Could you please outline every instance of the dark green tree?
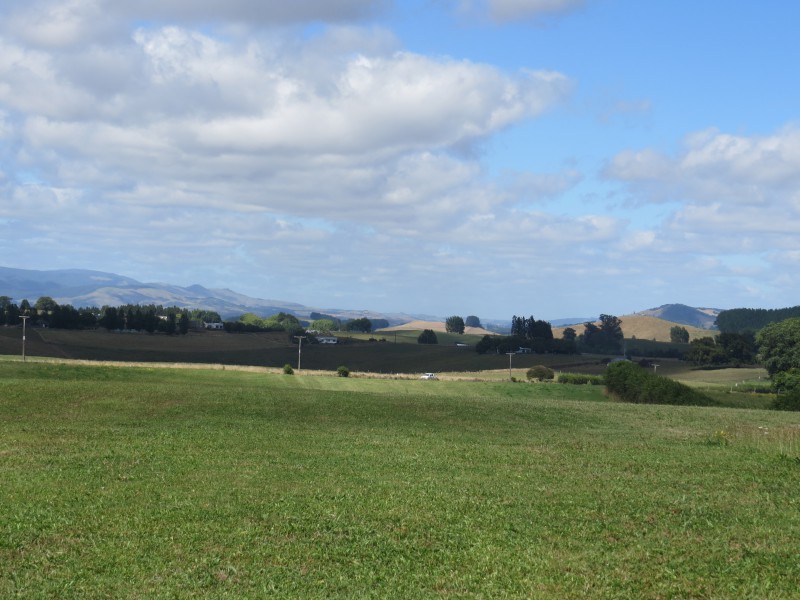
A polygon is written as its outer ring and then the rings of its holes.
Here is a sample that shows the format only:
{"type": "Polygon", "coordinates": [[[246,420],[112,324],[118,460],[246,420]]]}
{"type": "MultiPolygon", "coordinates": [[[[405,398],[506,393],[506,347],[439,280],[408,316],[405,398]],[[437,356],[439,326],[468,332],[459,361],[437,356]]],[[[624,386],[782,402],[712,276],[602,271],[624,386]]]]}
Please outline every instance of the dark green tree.
{"type": "Polygon", "coordinates": [[[512,316],[511,332],[512,336],[517,336],[529,340],[539,339],[548,341],[553,339],[552,328],[549,322],[535,319],[532,315],[529,318],[512,316]]]}
{"type": "Polygon", "coordinates": [[[771,376],[781,372],[800,367],[800,316],[767,325],[756,334],[756,343],[758,347],[758,358],[771,376]]]}
{"type": "Polygon", "coordinates": [[[562,339],[569,342],[574,342],[577,337],[577,333],[575,329],[570,327],[568,327],[563,330],[562,335],[562,339]]]}
{"type": "Polygon", "coordinates": [[[481,328],[482,326],[480,320],[477,316],[471,315],[466,317],[465,324],[468,327],[472,327],[481,328]]]}
{"type": "Polygon", "coordinates": [[[621,325],[621,319],[612,315],[600,314],[600,321],[601,323],[600,328],[609,345],[614,345],[621,350],[622,342],[624,341],[624,337],[621,325]]]}
{"type": "Polygon", "coordinates": [[[477,343],[475,347],[478,354],[484,354],[488,352],[494,348],[492,336],[488,335],[484,335],[481,340],[477,343]]]}
{"type": "Polygon", "coordinates": [[[692,388],[674,380],[659,376],[629,361],[620,361],[610,364],[607,368],[605,374],[606,389],[611,396],[625,402],[652,404],[665,404],[706,406],[713,403],[712,399],[692,388]]]}
{"type": "Polygon", "coordinates": [[[193,309],[190,314],[190,318],[196,320],[201,321],[205,323],[217,323],[222,322],[222,319],[218,312],[209,310],[201,309],[193,309]]]}
{"type": "Polygon", "coordinates": [[[309,328],[317,331],[324,332],[330,332],[336,330],[336,324],[333,320],[329,319],[318,319],[310,322],[309,328]]]}
{"type": "Polygon", "coordinates": [[[445,324],[447,333],[453,333],[462,334],[464,333],[465,325],[463,318],[459,316],[452,316],[447,318],[445,324]]]}
{"type": "Polygon", "coordinates": [[[776,373],[772,380],[772,385],[773,389],[777,394],[795,391],[800,392],[800,368],[791,368],[786,371],[776,373]]]}
{"type": "Polygon", "coordinates": [[[743,333],[722,333],[716,336],[715,340],[725,353],[728,358],[729,362],[735,365],[748,364],[755,364],[756,358],[755,335],[751,332],[743,333]]]}
{"type": "Polygon", "coordinates": [[[688,330],[684,327],[677,325],[670,328],[670,339],[672,343],[689,343],[689,334],[688,330]]]}
{"type": "Polygon", "coordinates": [[[98,322],[100,326],[110,331],[124,328],[124,320],[120,314],[120,312],[117,307],[109,307],[107,306],[102,308],[102,314],[98,322]]]}
{"type": "MultiPolygon", "coordinates": [[[[275,328],[279,329],[282,328],[287,331],[302,328],[299,319],[294,315],[284,312],[279,312],[279,313],[272,315],[266,319],[261,321],[263,326],[269,328],[275,328]]],[[[241,320],[245,320],[245,315],[243,315],[241,320]]]]}
{"type": "Polygon", "coordinates": [[[8,310],[12,303],[12,298],[8,296],[0,296],[0,325],[4,325],[8,323],[7,318],[8,310]]]}
{"type": "Polygon", "coordinates": [[[386,328],[390,326],[388,319],[376,318],[371,320],[371,328],[373,331],[386,328]]]}
{"type": "Polygon", "coordinates": [[[704,337],[692,340],[689,351],[684,356],[685,360],[690,362],[697,366],[718,366],[728,363],[728,358],[722,347],[717,345],[715,341],[712,337],[704,337]]]}
{"type": "Polygon", "coordinates": [[[345,323],[345,331],[351,331],[358,332],[367,333],[371,332],[372,328],[372,322],[366,316],[361,318],[355,319],[350,320],[345,323]]]}
{"type": "Polygon", "coordinates": [[[601,353],[617,354],[621,353],[624,339],[621,327],[621,321],[618,317],[611,315],[601,314],[599,327],[596,323],[588,322],[584,324],[585,329],[581,340],[583,345],[590,351],[601,353]]]}
{"type": "Polygon", "coordinates": [[[722,333],[736,333],[755,332],[770,324],[782,321],[787,319],[800,317],[800,306],[778,309],[761,309],[741,308],[722,311],[716,318],[716,325],[722,333]]]}
{"type": "Polygon", "coordinates": [[[177,328],[176,315],[174,312],[170,312],[166,315],[167,317],[164,326],[164,331],[169,335],[175,335],[177,328]]]}
{"type": "Polygon", "coordinates": [[[34,308],[39,316],[49,314],[57,308],[58,306],[54,299],[48,296],[42,296],[35,302],[34,308]]]}
{"type": "Polygon", "coordinates": [[[189,314],[184,310],[181,314],[178,324],[178,330],[181,335],[186,335],[188,332],[190,324],[189,314]]]}
{"type": "Polygon", "coordinates": [[[429,329],[425,329],[418,337],[418,344],[438,344],[438,340],[436,334],[433,330],[429,329]]]}
{"type": "Polygon", "coordinates": [[[20,308],[13,302],[6,305],[3,311],[4,315],[4,324],[11,326],[17,325],[20,320],[20,308]]]}

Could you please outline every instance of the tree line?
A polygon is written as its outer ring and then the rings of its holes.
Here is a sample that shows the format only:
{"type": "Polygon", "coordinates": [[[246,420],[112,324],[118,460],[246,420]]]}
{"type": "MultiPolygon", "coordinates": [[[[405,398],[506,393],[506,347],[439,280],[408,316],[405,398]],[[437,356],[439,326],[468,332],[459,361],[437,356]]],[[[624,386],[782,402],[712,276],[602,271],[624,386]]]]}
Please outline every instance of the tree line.
{"type": "Polygon", "coordinates": [[[795,306],[778,309],[762,309],[740,308],[721,311],[716,319],[716,324],[721,333],[754,333],[773,323],[782,321],[792,318],[800,317],[800,306],[795,306]]]}
{"type": "Polygon", "coordinates": [[[531,317],[512,316],[509,336],[485,336],[475,348],[479,353],[492,352],[504,353],[518,351],[524,348],[537,353],[549,353],[571,354],[582,352],[613,354],[621,354],[624,349],[624,339],[620,320],[617,316],[601,314],[598,322],[585,322],[581,333],[572,327],[568,327],[563,330],[561,338],[555,338],[549,322],[531,317]]]}
{"type": "Polygon", "coordinates": [[[377,318],[370,319],[365,317],[343,320],[333,316],[317,312],[311,312],[309,316],[310,320],[308,324],[308,329],[324,332],[350,332],[369,333],[375,330],[389,327],[390,323],[387,319],[377,318]]]}
{"type": "Polygon", "coordinates": [[[210,310],[181,308],[176,306],[124,304],[116,306],[88,307],[76,308],[69,304],[60,305],[50,296],[42,296],[33,305],[25,298],[17,304],[8,296],[0,296],[0,326],[14,326],[22,324],[22,315],[31,319],[30,325],[35,326],[75,330],[101,328],[111,331],[116,330],[141,331],[151,333],[184,334],[199,323],[222,323],[225,330],[231,332],[256,332],[285,331],[293,335],[304,333],[307,328],[323,333],[338,331],[369,333],[373,330],[390,326],[388,320],[361,318],[343,320],[319,313],[311,313],[312,322],[302,321],[292,314],[282,312],[266,317],[260,317],[252,313],[245,313],[237,319],[223,321],[218,312],[210,310]]]}
{"type": "Polygon", "coordinates": [[[69,304],[60,305],[50,296],[42,296],[32,306],[26,298],[15,304],[9,296],[0,296],[0,325],[14,326],[20,324],[23,316],[31,319],[31,325],[59,329],[77,330],[103,328],[110,331],[117,330],[143,331],[148,333],[161,332],[169,334],[186,334],[192,321],[215,322],[221,321],[219,314],[215,312],[201,309],[186,309],[175,306],[123,304],[118,306],[88,307],[76,308],[69,304]]]}

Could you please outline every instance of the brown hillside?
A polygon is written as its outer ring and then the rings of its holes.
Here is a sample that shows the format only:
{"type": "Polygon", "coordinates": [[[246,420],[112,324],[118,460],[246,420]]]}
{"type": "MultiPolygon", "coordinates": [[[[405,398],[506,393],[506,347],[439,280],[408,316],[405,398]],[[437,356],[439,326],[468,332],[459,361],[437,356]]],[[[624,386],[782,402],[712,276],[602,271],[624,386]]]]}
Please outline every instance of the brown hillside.
{"type": "MultiPolygon", "coordinates": [[[[446,326],[444,322],[416,320],[404,324],[377,330],[380,332],[405,331],[421,331],[425,329],[429,329],[438,332],[446,333],[446,326]]],[[[465,327],[464,334],[491,335],[498,335],[495,333],[481,328],[473,327],[465,327]]]]}
{"type": "MultiPolygon", "coordinates": [[[[690,341],[699,338],[713,336],[718,332],[676,323],[651,316],[639,315],[629,315],[620,317],[624,337],[628,339],[632,338],[665,342],[670,342],[670,329],[677,325],[686,328],[689,333],[690,341]]],[[[554,337],[560,338],[565,327],[553,328],[554,337]]],[[[573,325],[572,328],[580,335],[583,331],[583,325],[573,325]]]]}

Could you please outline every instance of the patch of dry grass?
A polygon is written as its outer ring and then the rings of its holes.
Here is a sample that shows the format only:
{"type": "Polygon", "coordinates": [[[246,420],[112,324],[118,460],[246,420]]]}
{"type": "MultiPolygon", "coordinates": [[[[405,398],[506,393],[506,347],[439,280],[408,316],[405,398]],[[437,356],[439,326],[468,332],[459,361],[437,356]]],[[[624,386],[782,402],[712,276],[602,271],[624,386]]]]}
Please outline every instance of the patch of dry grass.
{"type": "MultiPolygon", "coordinates": [[[[676,325],[687,328],[691,340],[715,335],[717,332],[672,322],[646,315],[629,315],[620,317],[624,337],[628,339],[652,340],[662,342],[670,342],[670,329],[676,325]]],[[[553,328],[553,333],[556,338],[561,338],[565,327],[553,328]]],[[[583,330],[583,325],[572,325],[579,335],[583,330]]]]}

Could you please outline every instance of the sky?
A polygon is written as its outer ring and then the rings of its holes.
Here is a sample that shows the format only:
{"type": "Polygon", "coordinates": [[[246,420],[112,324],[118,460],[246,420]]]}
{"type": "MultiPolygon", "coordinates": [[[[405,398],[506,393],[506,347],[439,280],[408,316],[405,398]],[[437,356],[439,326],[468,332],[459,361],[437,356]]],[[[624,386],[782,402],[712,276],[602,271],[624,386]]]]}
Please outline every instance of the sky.
{"type": "Polygon", "coordinates": [[[0,266],[30,269],[95,269],[153,282],[227,288],[256,297],[297,302],[313,307],[501,318],[522,314],[544,319],[626,314],[670,303],[717,308],[794,306],[800,303],[800,46],[795,42],[800,3],[775,0],[642,2],[637,0],[212,0],[4,0],[0,6],[0,266]]]}

